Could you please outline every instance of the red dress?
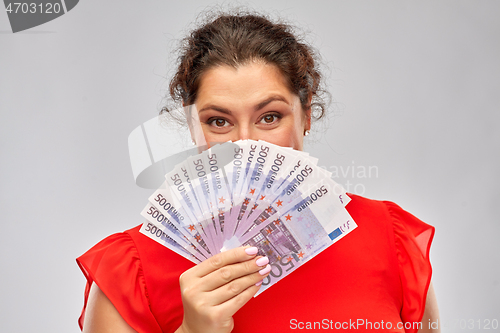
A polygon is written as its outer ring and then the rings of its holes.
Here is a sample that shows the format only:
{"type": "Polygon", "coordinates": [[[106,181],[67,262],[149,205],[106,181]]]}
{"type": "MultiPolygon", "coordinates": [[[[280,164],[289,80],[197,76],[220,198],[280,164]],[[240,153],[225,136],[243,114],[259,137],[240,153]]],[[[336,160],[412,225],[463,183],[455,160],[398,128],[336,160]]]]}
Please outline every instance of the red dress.
{"type": "MultiPolygon", "coordinates": [[[[421,321],[432,271],[429,259],[429,251],[435,228],[424,223],[395,204],[390,202],[371,200],[351,194],[352,199],[347,208],[358,227],[345,237],[322,252],[291,274],[257,297],[252,299],[234,315],[234,332],[286,332],[301,329],[325,329],[349,331],[417,332],[417,323],[421,321]]],[[[95,282],[111,301],[128,324],[139,332],[173,332],[182,324],[183,310],[178,279],[182,273],[194,264],[140,233],[137,227],[127,231],[108,236],[76,260],[86,277],[85,303],[79,323],[82,328],[86,305],[91,283],[95,282]]]]}

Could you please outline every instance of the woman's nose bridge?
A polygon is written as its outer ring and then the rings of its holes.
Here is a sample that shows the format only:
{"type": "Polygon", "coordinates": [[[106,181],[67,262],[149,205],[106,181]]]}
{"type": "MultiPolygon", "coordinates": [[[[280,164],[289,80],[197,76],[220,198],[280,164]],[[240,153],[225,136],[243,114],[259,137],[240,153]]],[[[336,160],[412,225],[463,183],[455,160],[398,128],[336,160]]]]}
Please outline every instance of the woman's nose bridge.
{"type": "Polygon", "coordinates": [[[239,126],[238,131],[238,136],[240,140],[244,140],[250,138],[248,137],[249,133],[248,126],[239,126]]]}
{"type": "Polygon", "coordinates": [[[255,134],[255,129],[249,124],[240,124],[238,127],[238,136],[240,140],[251,139],[256,139],[254,138],[255,134]]]}

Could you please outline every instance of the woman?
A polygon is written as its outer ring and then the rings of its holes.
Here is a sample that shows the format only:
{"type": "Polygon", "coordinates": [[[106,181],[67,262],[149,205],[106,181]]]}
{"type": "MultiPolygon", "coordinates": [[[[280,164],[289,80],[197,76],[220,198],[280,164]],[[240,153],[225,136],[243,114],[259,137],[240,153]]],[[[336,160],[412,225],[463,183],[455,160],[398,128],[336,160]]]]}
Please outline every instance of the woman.
{"type": "MultiPolygon", "coordinates": [[[[321,253],[305,265],[258,297],[253,298],[270,269],[267,258],[258,256],[256,247],[238,248],[221,253],[195,266],[188,261],[139,233],[138,227],[106,238],[77,260],[87,278],[85,305],[80,322],[83,332],[232,332],[281,332],[296,329],[384,330],[398,332],[427,331],[438,315],[434,293],[430,284],[431,270],[428,255],[434,229],[392,203],[370,200],[353,195],[347,209],[358,225],[358,229],[321,253]]],[[[203,132],[208,143],[242,139],[258,139],[301,150],[304,136],[310,131],[312,118],[321,118],[325,109],[320,98],[320,75],[312,48],[297,40],[287,25],[274,23],[261,16],[239,14],[220,16],[202,26],[185,39],[178,69],[170,85],[170,93],[174,101],[187,105],[196,104],[203,132]]]]}

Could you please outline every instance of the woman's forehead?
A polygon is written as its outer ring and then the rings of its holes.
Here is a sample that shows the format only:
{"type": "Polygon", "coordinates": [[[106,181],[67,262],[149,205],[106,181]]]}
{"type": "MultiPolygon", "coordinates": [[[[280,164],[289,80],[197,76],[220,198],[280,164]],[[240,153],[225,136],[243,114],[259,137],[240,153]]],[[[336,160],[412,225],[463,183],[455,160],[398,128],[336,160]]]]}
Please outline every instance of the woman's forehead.
{"type": "MultiPolygon", "coordinates": [[[[263,63],[250,63],[236,68],[229,66],[218,66],[210,69],[205,73],[201,79],[197,95],[197,104],[204,104],[218,102],[242,104],[252,103],[258,108],[265,104],[276,101],[284,102],[288,104],[292,103],[295,95],[290,91],[282,74],[276,66],[263,63]]],[[[198,105],[201,110],[203,105],[198,105]]]]}

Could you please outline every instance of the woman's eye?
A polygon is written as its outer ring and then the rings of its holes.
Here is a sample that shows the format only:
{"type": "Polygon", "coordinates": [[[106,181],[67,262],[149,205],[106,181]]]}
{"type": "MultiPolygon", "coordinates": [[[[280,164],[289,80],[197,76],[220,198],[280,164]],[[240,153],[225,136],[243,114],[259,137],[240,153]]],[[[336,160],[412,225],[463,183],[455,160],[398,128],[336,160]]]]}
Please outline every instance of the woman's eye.
{"type": "Polygon", "coordinates": [[[278,115],[272,114],[268,114],[270,115],[265,115],[265,116],[261,118],[260,122],[266,124],[271,124],[278,120],[278,115]]]}
{"type": "Polygon", "coordinates": [[[225,127],[229,125],[229,123],[224,119],[220,118],[216,118],[209,121],[209,124],[216,127],[225,127]]]}

